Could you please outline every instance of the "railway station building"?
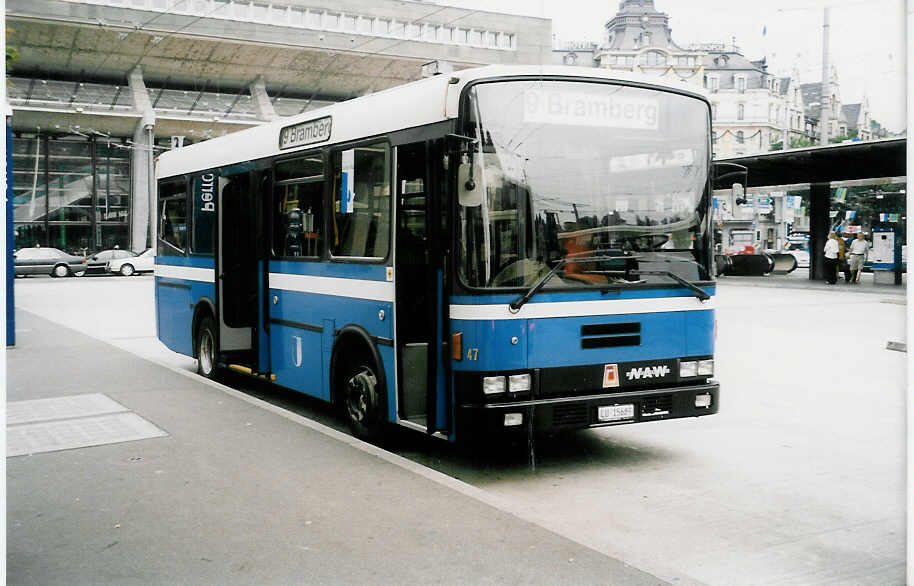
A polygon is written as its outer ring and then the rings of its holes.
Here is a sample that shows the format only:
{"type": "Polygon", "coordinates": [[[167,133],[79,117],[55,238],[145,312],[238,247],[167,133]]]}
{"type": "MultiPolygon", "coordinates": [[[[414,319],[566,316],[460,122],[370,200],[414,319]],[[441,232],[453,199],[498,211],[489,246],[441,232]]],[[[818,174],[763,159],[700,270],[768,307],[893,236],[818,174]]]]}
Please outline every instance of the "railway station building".
{"type": "Polygon", "coordinates": [[[12,108],[15,247],[42,245],[82,253],[118,246],[140,252],[150,245],[151,202],[155,201],[154,163],[157,153],[419,79],[436,67],[460,69],[490,64],[547,64],[551,53],[551,20],[403,0],[7,0],[7,45],[17,53],[8,76],[8,99],[12,108]]]}

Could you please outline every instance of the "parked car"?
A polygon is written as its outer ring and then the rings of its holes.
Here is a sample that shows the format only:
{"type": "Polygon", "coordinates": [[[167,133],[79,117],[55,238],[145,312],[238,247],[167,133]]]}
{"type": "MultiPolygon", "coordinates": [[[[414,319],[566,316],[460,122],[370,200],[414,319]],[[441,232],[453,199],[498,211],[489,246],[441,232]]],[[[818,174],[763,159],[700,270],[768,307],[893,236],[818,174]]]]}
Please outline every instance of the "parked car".
{"type": "Polygon", "coordinates": [[[112,260],[132,258],[138,256],[133,252],[128,250],[118,249],[111,249],[101,251],[90,256],[87,260],[86,275],[97,274],[107,274],[108,270],[107,268],[108,262],[112,260]]]}
{"type": "Polygon", "coordinates": [[[107,269],[108,272],[125,276],[130,276],[137,273],[150,273],[154,271],[155,250],[151,248],[141,254],[128,258],[114,259],[108,262],[107,269]]]}
{"type": "Polygon", "coordinates": [[[15,271],[16,276],[23,276],[35,274],[48,274],[54,277],[63,277],[83,274],[87,268],[87,262],[86,258],[65,253],[57,248],[45,247],[31,247],[20,249],[14,253],[15,271]]]}

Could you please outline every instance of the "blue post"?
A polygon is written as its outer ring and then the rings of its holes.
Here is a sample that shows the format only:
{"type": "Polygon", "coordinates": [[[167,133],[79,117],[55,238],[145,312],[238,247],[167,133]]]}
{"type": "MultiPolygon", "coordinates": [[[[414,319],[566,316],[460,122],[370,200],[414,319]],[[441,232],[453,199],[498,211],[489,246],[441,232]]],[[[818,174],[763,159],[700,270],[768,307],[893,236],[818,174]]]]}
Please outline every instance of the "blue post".
{"type": "Polygon", "coordinates": [[[6,255],[6,342],[7,346],[15,346],[15,325],[14,292],[15,269],[13,256],[15,243],[13,217],[13,183],[12,130],[7,119],[6,130],[6,255]]]}

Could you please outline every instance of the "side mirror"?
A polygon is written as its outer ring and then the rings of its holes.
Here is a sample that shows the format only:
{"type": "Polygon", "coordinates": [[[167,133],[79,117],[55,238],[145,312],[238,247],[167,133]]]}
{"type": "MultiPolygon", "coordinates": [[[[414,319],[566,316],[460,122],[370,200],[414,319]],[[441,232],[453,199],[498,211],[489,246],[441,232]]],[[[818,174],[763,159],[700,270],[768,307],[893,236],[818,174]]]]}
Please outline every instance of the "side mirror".
{"type": "Polygon", "coordinates": [[[486,188],[481,179],[481,167],[468,162],[459,164],[457,178],[458,201],[461,206],[468,207],[477,207],[481,205],[483,200],[483,190],[486,188]]]}
{"type": "Polygon", "coordinates": [[[743,185],[739,183],[733,183],[732,186],[732,193],[734,197],[734,203],[737,205],[745,205],[748,201],[745,195],[745,189],[743,185]]]}

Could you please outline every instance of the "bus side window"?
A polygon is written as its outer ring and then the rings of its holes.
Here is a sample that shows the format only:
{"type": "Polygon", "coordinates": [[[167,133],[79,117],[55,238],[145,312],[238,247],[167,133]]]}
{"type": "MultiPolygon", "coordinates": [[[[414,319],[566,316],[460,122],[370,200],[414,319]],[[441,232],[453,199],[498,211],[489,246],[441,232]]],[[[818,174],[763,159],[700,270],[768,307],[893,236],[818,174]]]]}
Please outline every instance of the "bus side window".
{"type": "Polygon", "coordinates": [[[323,162],[320,154],[300,159],[281,162],[276,165],[276,182],[274,218],[274,254],[279,257],[319,257],[322,251],[323,229],[323,162]]]}
{"type": "Polygon", "coordinates": [[[185,247],[185,240],[187,220],[186,207],[186,199],[170,199],[163,201],[162,227],[160,232],[162,240],[172,245],[176,248],[183,251],[185,247]]]}
{"type": "MultiPolygon", "coordinates": [[[[163,183],[159,185],[159,213],[160,219],[158,237],[162,242],[169,244],[173,248],[183,253],[186,245],[187,213],[186,187],[184,182],[177,182],[163,183]]],[[[174,254],[174,250],[170,250],[166,248],[160,252],[174,254]]]]}
{"type": "Polygon", "coordinates": [[[333,221],[330,231],[330,248],[332,255],[367,258],[383,258],[387,256],[390,242],[390,159],[389,146],[385,143],[378,143],[338,152],[332,154],[333,181],[332,185],[333,221]]]}

